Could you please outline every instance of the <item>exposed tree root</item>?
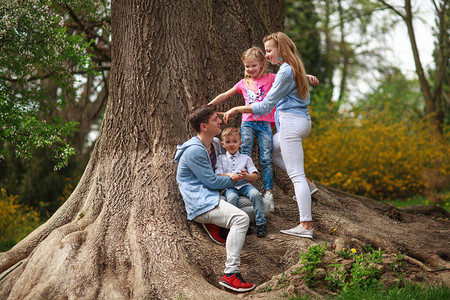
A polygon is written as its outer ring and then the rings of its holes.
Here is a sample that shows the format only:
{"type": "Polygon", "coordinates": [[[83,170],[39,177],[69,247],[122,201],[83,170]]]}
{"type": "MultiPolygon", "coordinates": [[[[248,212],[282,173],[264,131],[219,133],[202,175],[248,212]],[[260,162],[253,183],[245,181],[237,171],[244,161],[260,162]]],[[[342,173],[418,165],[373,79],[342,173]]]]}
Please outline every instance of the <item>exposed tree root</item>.
{"type": "MultiPolygon", "coordinates": [[[[97,178],[105,178],[101,182],[89,176],[83,176],[85,190],[77,190],[51,219],[11,250],[0,254],[2,265],[0,298],[20,299],[27,298],[57,298],[63,295],[70,295],[79,299],[108,298],[126,299],[169,298],[227,299],[233,294],[220,288],[218,281],[224,272],[225,248],[211,242],[200,226],[195,223],[186,221],[181,200],[173,201],[177,194],[172,190],[161,196],[166,202],[165,206],[157,205],[158,199],[148,181],[155,178],[144,174],[133,179],[126,185],[118,186],[112,190],[105,188],[114,182],[113,178],[127,176],[127,168],[145,170],[126,161],[119,163],[111,159],[112,164],[94,173],[97,178]],[[132,190],[133,194],[121,193],[132,190]]],[[[248,282],[254,282],[264,287],[272,286],[269,293],[276,294],[287,289],[294,294],[306,293],[321,297],[320,293],[309,288],[294,274],[299,262],[299,254],[318,242],[327,243],[330,250],[337,251],[354,248],[361,252],[369,244],[375,249],[381,248],[387,254],[403,253],[405,262],[426,272],[447,268],[449,225],[445,220],[409,214],[366,198],[347,194],[319,184],[320,192],[313,198],[313,213],[315,232],[315,240],[304,239],[280,234],[279,230],[295,226],[298,221],[297,205],[290,197],[275,189],[276,205],[275,213],[267,216],[269,235],[265,238],[258,238],[254,235],[248,236],[241,257],[242,264],[241,271],[248,282]],[[285,283],[293,281],[291,288],[285,283]]],[[[257,291],[236,297],[259,298],[257,291]]]]}

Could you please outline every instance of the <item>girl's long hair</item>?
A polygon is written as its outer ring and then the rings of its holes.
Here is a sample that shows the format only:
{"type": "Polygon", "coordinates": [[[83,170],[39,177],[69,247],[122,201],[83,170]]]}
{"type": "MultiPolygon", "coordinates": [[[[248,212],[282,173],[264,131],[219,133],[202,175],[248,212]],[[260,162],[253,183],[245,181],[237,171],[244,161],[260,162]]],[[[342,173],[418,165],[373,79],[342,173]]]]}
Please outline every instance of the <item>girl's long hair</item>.
{"type": "Polygon", "coordinates": [[[303,99],[307,99],[309,92],[309,86],[304,67],[303,63],[298,53],[295,45],[289,37],[285,34],[281,32],[277,32],[266,36],[263,40],[264,43],[270,40],[274,40],[279,53],[282,59],[289,64],[292,68],[294,75],[294,77],[297,87],[299,93],[303,99]]]}
{"type": "MultiPolygon", "coordinates": [[[[267,72],[268,63],[262,50],[258,47],[255,46],[250,48],[245,51],[244,52],[241,57],[242,63],[246,64],[245,63],[245,61],[249,59],[255,59],[262,63],[262,67],[260,73],[258,77],[262,76],[263,74],[267,72]]],[[[252,88],[252,78],[248,75],[246,71],[245,72],[245,77],[244,77],[246,85],[250,88],[252,88]]]]}

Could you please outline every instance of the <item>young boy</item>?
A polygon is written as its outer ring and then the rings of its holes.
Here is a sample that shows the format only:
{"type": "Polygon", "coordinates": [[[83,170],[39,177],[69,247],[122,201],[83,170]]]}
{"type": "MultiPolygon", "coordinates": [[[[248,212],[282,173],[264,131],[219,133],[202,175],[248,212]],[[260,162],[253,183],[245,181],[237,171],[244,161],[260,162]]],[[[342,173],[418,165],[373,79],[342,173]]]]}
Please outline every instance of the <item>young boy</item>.
{"type": "Polygon", "coordinates": [[[252,159],[248,155],[240,154],[238,150],[242,143],[240,131],[238,128],[232,127],[224,129],[221,135],[222,139],[222,144],[227,153],[218,156],[215,173],[218,175],[225,175],[229,176],[233,173],[241,175],[246,182],[238,183],[236,186],[228,188],[224,192],[227,202],[232,204],[237,207],[239,196],[245,196],[249,198],[253,204],[255,215],[257,234],[258,237],[263,237],[267,235],[266,226],[266,222],[263,205],[262,194],[253,186],[249,182],[255,181],[258,177],[257,170],[253,163],[252,159]]]}

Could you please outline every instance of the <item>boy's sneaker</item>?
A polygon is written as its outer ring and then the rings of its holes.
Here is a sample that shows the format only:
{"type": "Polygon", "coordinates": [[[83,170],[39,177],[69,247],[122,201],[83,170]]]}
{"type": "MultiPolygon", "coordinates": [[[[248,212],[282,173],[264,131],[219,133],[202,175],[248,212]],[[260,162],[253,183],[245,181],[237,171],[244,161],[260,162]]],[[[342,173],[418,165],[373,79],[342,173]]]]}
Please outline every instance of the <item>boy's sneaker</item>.
{"type": "Polygon", "coordinates": [[[272,192],[268,191],[266,191],[263,198],[263,206],[265,214],[274,212],[274,200],[272,192]]]}
{"type": "Polygon", "coordinates": [[[265,237],[267,234],[266,225],[264,224],[262,225],[258,225],[256,226],[257,230],[257,237],[265,237]]]}
{"type": "Polygon", "coordinates": [[[280,230],[280,232],[286,234],[300,237],[313,238],[313,229],[311,230],[306,230],[300,223],[299,225],[293,228],[286,230],[280,230]]]}
{"type": "Polygon", "coordinates": [[[225,245],[226,241],[227,240],[220,236],[220,233],[219,226],[209,223],[202,223],[201,222],[202,226],[208,234],[211,239],[215,242],[221,245],[225,245]]]}
{"type": "Polygon", "coordinates": [[[240,273],[227,273],[229,274],[224,274],[224,276],[220,279],[219,284],[225,287],[234,291],[241,292],[245,292],[253,290],[255,288],[255,284],[245,282],[240,273]]]}
{"type": "Polygon", "coordinates": [[[249,226],[246,234],[249,235],[251,235],[253,233],[254,227],[254,226],[250,224],[249,226]]]}

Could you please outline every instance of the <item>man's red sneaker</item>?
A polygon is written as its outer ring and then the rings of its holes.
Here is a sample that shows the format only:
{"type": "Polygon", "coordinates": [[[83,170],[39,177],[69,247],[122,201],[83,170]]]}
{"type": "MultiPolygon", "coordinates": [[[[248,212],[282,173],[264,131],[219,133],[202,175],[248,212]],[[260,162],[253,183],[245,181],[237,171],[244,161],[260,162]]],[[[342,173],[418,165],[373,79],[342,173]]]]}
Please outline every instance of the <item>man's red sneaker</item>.
{"type": "Polygon", "coordinates": [[[239,292],[245,292],[253,290],[255,288],[255,284],[245,282],[240,273],[230,273],[224,275],[218,283],[226,288],[239,292]]]}
{"type": "Polygon", "coordinates": [[[225,245],[226,241],[227,240],[222,237],[221,237],[219,229],[219,226],[218,226],[214,224],[206,223],[202,223],[202,226],[208,234],[213,241],[221,245],[225,245]]]}

